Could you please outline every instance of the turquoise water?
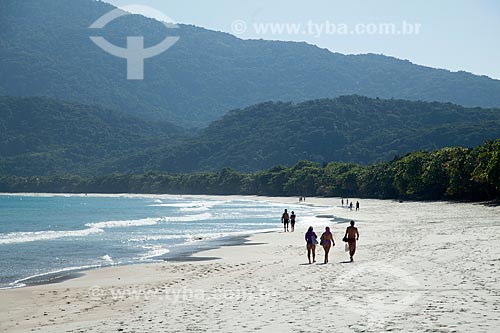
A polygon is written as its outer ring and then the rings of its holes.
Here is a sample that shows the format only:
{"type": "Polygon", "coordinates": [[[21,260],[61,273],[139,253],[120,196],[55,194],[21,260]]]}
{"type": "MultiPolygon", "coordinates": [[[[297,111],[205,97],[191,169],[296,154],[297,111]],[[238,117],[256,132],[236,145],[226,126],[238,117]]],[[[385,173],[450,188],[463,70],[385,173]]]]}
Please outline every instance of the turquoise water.
{"type": "Polygon", "coordinates": [[[316,219],[315,214],[319,209],[303,205],[281,205],[265,201],[245,200],[212,200],[193,197],[161,196],[45,195],[14,195],[2,194],[0,198],[0,288],[22,286],[28,283],[46,281],[57,272],[68,272],[94,267],[152,261],[165,260],[209,246],[215,242],[221,242],[228,237],[281,228],[280,217],[284,208],[297,211],[298,223],[311,223],[316,219]]]}

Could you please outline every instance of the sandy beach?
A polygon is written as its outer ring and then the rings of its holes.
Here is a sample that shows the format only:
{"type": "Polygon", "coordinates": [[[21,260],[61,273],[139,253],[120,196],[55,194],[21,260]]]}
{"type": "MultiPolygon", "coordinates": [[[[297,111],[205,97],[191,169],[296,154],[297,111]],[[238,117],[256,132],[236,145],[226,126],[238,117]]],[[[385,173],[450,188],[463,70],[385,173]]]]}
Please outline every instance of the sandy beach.
{"type": "MultiPolygon", "coordinates": [[[[301,224],[299,210],[297,231],[293,233],[282,233],[278,215],[276,232],[251,235],[245,244],[214,249],[195,254],[196,258],[218,258],[207,260],[112,267],[84,272],[82,276],[57,283],[0,291],[0,332],[11,332],[298,332],[326,331],[347,332],[497,332],[500,325],[500,208],[466,203],[431,202],[427,203],[361,200],[361,210],[357,212],[340,207],[340,199],[308,198],[305,204],[329,205],[322,214],[355,220],[361,234],[354,263],[349,263],[341,240],[347,224],[324,223],[332,228],[336,244],[330,254],[330,263],[323,266],[323,248],[317,248],[317,263],[308,265],[303,234],[309,225],[301,224]]],[[[298,202],[296,198],[260,198],[286,204],[298,202]]],[[[324,230],[315,229],[318,235],[324,230]]]]}

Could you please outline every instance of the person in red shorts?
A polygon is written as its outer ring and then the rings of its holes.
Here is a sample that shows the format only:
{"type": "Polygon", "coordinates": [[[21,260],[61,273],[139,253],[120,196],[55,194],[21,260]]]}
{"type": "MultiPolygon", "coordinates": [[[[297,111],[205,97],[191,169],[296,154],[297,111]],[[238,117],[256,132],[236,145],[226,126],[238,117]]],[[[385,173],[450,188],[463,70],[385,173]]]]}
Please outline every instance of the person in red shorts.
{"type": "Polygon", "coordinates": [[[287,211],[287,209],[285,209],[283,214],[282,215],[281,222],[283,223],[284,227],[284,232],[288,232],[289,230],[289,215],[287,211]]]}
{"type": "Polygon", "coordinates": [[[353,257],[356,251],[356,243],[358,239],[359,241],[359,233],[358,229],[354,226],[355,222],[351,220],[350,222],[350,226],[346,228],[346,232],[343,240],[347,242],[349,247],[350,261],[353,262],[353,257]]]}

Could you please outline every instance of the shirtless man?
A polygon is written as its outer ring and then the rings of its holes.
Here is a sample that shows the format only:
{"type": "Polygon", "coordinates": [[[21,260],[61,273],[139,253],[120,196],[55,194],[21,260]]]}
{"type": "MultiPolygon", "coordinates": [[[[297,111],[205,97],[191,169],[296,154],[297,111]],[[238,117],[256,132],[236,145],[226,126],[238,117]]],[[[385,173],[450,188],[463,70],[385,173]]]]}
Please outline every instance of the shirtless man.
{"type": "Polygon", "coordinates": [[[284,225],[284,232],[287,232],[289,228],[289,215],[287,211],[287,209],[285,209],[283,214],[281,220],[284,225]]]}
{"type": "Polygon", "coordinates": [[[359,234],[358,229],[354,226],[355,222],[351,220],[349,225],[351,226],[347,227],[344,239],[347,239],[348,244],[349,248],[350,257],[350,261],[353,262],[353,257],[355,253],[356,249],[356,243],[359,238],[359,234]]]}

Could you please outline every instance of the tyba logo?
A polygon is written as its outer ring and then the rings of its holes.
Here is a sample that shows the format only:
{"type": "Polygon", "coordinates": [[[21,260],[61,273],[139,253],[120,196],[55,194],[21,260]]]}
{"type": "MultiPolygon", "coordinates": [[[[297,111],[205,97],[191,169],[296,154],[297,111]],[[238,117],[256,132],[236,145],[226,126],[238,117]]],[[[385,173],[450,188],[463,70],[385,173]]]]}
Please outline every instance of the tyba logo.
{"type": "MultiPolygon", "coordinates": [[[[107,41],[104,37],[98,36],[90,36],[90,39],[98,46],[105,51],[117,57],[124,58],[127,60],[127,80],[142,80],[144,77],[144,60],[158,55],[164,52],[174,45],[179,40],[179,36],[168,36],[159,43],[148,48],[144,48],[144,36],[127,36],[127,48],[119,47],[107,41]]],[[[167,28],[179,28],[169,17],[157,10],[148,6],[136,5],[130,5],[119,8],[116,8],[102,16],[88,27],[94,29],[102,29],[110,22],[122,16],[131,15],[131,12],[135,12],[146,13],[156,18],[167,28]]]]}

